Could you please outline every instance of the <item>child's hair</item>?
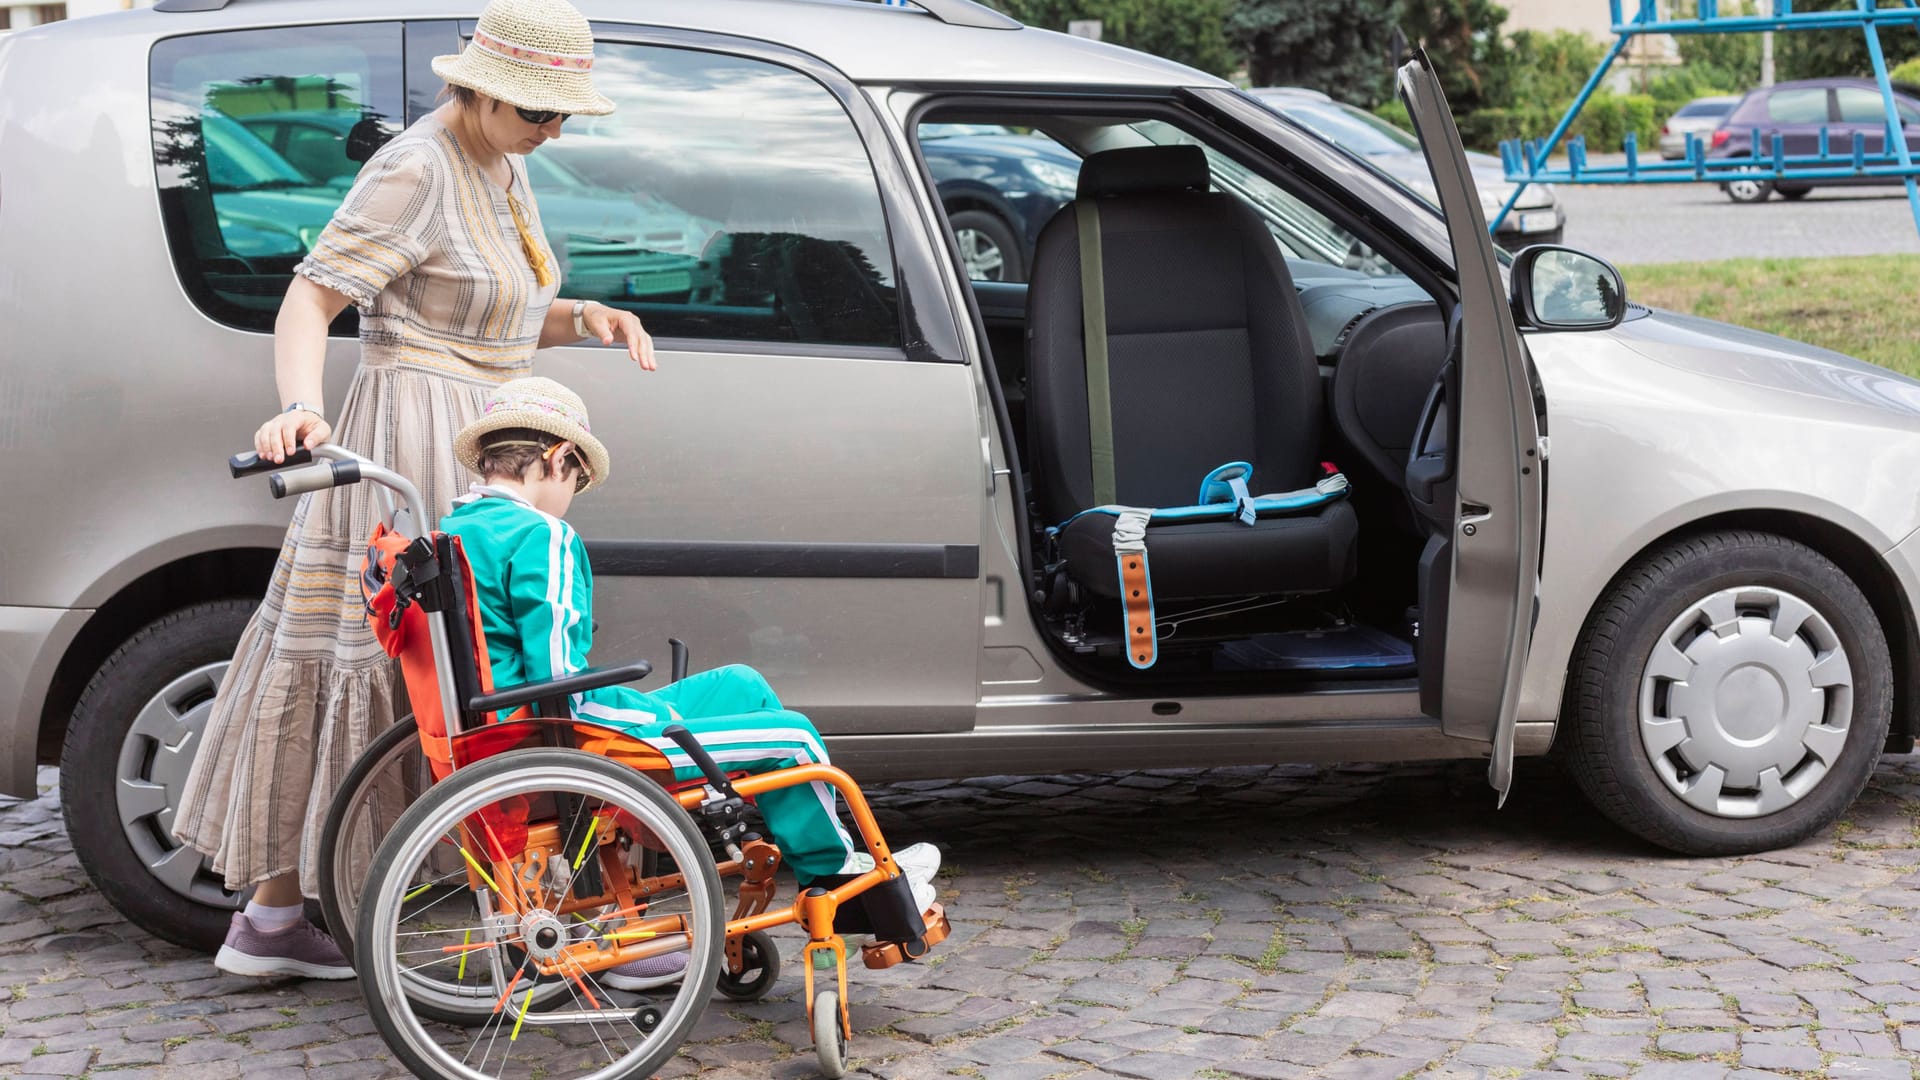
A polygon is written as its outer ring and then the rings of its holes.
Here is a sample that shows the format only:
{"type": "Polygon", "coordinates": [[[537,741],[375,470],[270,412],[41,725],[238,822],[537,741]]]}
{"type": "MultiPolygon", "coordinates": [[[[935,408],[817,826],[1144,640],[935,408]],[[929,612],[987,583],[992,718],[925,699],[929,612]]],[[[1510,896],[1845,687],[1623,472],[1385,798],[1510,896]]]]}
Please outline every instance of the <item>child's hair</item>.
{"type": "Polygon", "coordinates": [[[483,479],[508,478],[518,480],[524,477],[531,466],[539,464],[542,478],[553,476],[557,466],[562,477],[575,476],[580,466],[571,453],[561,462],[547,456],[551,448],[564,440],[548,433],[526,428],[507,428],[491,432],[482,437],[479,448],[478,469],[483,479]]]}

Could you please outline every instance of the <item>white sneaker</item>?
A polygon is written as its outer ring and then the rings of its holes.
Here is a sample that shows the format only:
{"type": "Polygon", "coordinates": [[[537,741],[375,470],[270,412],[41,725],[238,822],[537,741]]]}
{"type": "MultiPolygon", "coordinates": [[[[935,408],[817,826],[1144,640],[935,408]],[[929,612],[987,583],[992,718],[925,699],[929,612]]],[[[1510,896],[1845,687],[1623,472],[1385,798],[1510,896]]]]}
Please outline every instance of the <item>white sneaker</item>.
{"type": "Polygon", "coordinates": [[[938,848],[929,843],[921,842],[893,853],[893,859],[907,877],[917,884],[931,883],[941,864],[941,854],[938,848]]]}
{"type": "Polygon", "coordinates": [[[919,908],[923,915],[928,912],[937,900],[937,893],[934,887],[929,883],[917,881],[910,881],[910,887],[916,904],[919,908]]]}

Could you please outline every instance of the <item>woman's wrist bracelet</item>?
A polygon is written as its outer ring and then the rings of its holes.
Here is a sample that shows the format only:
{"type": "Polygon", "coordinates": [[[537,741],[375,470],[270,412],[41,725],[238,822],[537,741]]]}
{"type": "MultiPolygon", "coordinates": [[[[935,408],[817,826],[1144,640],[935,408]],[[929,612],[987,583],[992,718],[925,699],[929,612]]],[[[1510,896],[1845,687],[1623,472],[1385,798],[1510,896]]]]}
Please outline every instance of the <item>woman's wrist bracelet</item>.
{"type": "Polygon", "coordinates": [[[575,301],[572,313],[573,326],[577,337],[582,338],[587,337],[589,332],[584,320],[584,314],[589,301],[583,299],[575,301]]]}

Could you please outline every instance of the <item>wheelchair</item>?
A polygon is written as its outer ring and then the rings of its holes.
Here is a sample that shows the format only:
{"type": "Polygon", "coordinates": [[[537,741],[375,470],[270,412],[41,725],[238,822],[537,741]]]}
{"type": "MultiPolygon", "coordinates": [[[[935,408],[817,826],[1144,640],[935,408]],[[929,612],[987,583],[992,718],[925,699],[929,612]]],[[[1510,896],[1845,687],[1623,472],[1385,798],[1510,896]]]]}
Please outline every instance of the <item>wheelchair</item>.
{"type": "MultiPolygon", "coordinates": [[[[386,651],[398,658],[413,715],[373,740],[347,775],[328,815],[320,853],[322,905],[336,940],[354,964],[373,1024],[395,1057],[417,1075],[439,1077],[648,1077],[672,1057],[700,1019],[713,993],[753,1001],[772,990],[781,962],[769,929],[796,923],[808,937],[801,957],[809,1025],[822,1075],[843,1077],[852,1033],[847,1004],[847,933],[871,934],[860,951],[867,968],[883,968],[922,957],[950,931],[941,904],[921,913],[857,783],[836,767],[815,764],[753,775],[727,775],[683,726],[664,732],[698,764],[702,779],[677,783],[665,755],[644,742],[572,715],[571,694],[647,678],[653,667],[642,660],[514,687],[493,687],[469,568],[457,538],[430,530],[420,493],[407,479],[341,447],[326,445],[276,464],[242,453],[229,462],[235,477],[265,473],[275,498],[360,482],[375,483],[379,513],[361,582],[369,618],[386,651]],[[748,807],[758,793],[812,781],[829,785],[843,798],[875,868],[775,904],[779,849],[749,829],[748,807]],[[631,961],[684,951],[687,965],[679,981],[639,993],[607,985],[606,973],[631,961]]],[[[686,675],[687,648],[672,640],[673,678],[686,675]]]]}

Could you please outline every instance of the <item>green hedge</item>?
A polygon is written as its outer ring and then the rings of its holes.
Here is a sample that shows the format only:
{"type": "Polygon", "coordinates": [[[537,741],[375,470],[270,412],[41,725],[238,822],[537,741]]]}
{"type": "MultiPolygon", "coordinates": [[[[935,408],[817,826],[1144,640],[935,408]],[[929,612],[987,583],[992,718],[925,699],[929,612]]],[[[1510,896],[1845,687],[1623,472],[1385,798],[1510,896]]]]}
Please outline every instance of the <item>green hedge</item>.
{"type": "MultiPolygon", "coordinates": [[[[1584,135],[1589,153],[1617,152],[1623,149],[1626,132],[1635,132],[1641,149],[1650,151],[1657,141],[1662,113],[1652,95],[1597,93],[1591,97],[1570,130],[1568,136],[1584,135]]],[[[1538,139],[1546,137],[1564,114],[1568,102],[1550,110],[1542,107],[1478,109],[1455,116],[1464,143],[1469,149],[1496,152],[1499,142],[1514,138],[1538,139]]],[[[1411,128],[1405,108],[1397,102],[1390,102],[1375,109],[1376,114],[1399,126],[1411,128]]]]}

